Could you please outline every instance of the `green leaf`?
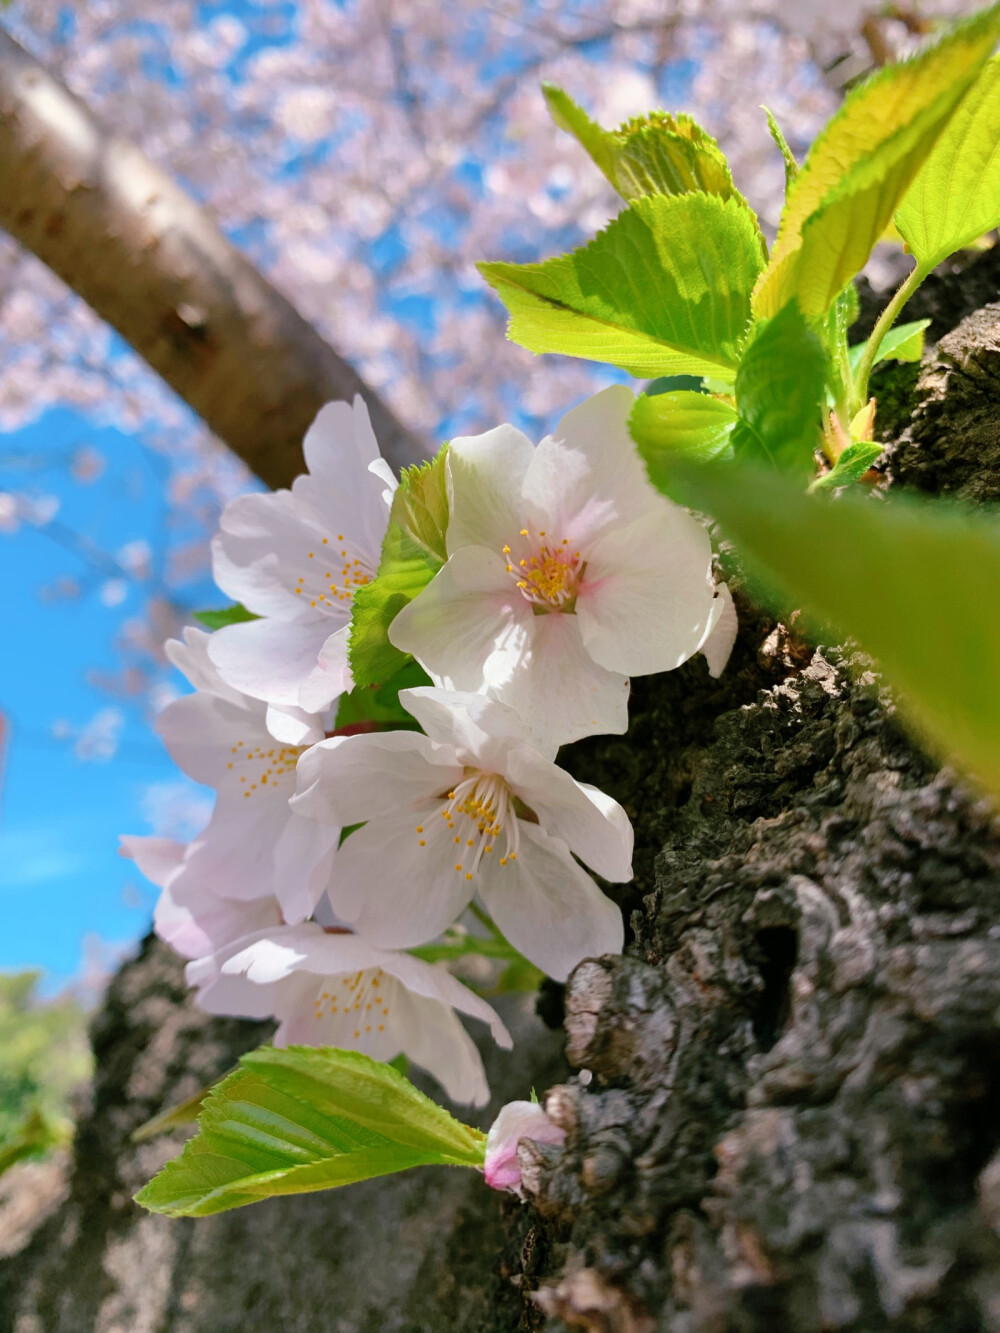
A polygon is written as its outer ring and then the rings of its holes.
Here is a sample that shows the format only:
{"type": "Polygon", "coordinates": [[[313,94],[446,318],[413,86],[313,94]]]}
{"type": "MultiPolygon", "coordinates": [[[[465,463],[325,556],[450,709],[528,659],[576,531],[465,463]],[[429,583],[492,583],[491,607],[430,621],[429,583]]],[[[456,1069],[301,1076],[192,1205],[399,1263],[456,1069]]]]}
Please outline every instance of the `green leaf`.
{"type": "MultiPolygon", "coordinates": [[[[882,340],[875,358],[874,364],[887,360],[895,360],[901,362],[917,362],[922,358],[924,342],[924,332],[931,322],[929,318],[897,326],[889,331],[882,340]]],[[[859,344],[850,348],[850,365],[852,372],[856,372],[863,356],[866,344],[859,344]]]]}
{"type": "Polygon", "coordinates": [[[896,225],[921,267],[927,271],[1000,224],[1000,58],[993,58],[987,65],[955,112],[896,213],[896,225]]]}
{"type": "Polygon", "coordinates": [[[73,1135],[72,1125],[68,1120],[51,1117],[35,1106],[27,1115],[17,1132],[0,1146],[0,1176],[20,1162],[40,1157],[52,1148],[69,1143],[73,1135]]]}
{"type": "Polygon", "coordinates": [[[852,92],[813,144],[787,200],[770,262],[755,291],[754,306],[757,315],[773,315],[795,296],[807,318],[821,317],[841,290],[866,261],[961,100],[979,74],[1000,34],[1000,6],[995,5],[956,26],[940,41],[904,64],[888,66],[852,92]]]}
{"type": "Polygon", "coordinates": [[[186,1100],[171,1107],[141,1124],[130,1136],[130,1141],[137,1144],[150,1140],[173,1129],[195,1122],[205,1102],[212,1090],[210,1086],[201,1089],[186,1100]]]}
{"type": "Polygon", "coordinates": [[[736,378],[736,397],[740,420],[733,434],[733,448],[737,458],[756,457],[806,476],[814,469],[814,452],[819,442],[828,376],[828,358],[819,337],[811,331],[794,302],[771,319],[759,325],[745,353],[736,378]]]}
{"type": "Polygon", "coordinates": [[[691,390],[680,390],[653,395],[642,395],[637,399],[630,418],[629,427],[654,484],[668,493],[671,468],[677,457],[695,458],[704,461],[732,457],[732,432],[739,419],[736,409],[724,400],[691,390]]]}
{"type": "Polygon", "coordinates": [[[258,618],[255,614],[249,611],[241,603],[236,603],[227,607],[216,610],[203,610],[192,613],[194,618],[206,626],[209,630],[214,631],[229,625],[250,621],[258,618]]]}
{"type": "Polygon", "coordinates": [[[348,654],[356,689],[382,684],[398,674],[413,659],[389,643],[388,628],[398,612],[427,585],[447,559],[445,539],[449,513],[445,462],[446,445],[431,462],[405,469],[394,497],[376,579],[358,588],[353,597],[348,654]]]}
{"type": "Polygon", "coordinates": [[[834,467],[827,473],[817,478],[810,487],[810,491],[833,490],[856,482],[864,475],[884,451],[884,444],[872,441],[859,441],[848,445],[838,459],[834,467]]]}
{"type": "Polygon", "coordinates": [[[175,1216],[206,1216],[274,1196],[327,1189],[429,1163],[482,1167],[486,1136],[459,1121],[412,1086],[397,1070],[357,1053],[328,1048],[292,1047],[282,1050],[264,1047],[241,1058],[240,1067],[211,1091],[199,1118],[199,1134],[135,1198],[149,1210],[175,1216]]]}
{"type": "Polygon", "coordinates": [[[881,503],[854,491],[836,498],[806,496],[792,480],[749,466],[699,469],[688,466],[683,479],[684,502],[713,515],[755,569],[768,601],[781,612],[800,606],[814,626],[820,621],[839,635],[851,635],[877,659],[909,715],[942,754],[978,778],[996,796],[1000,796],[1000,618],[996,611],[1000,578],[1000,523],[995,513],[973,512],[956,502],[895,496],[881,503]]]}
{"type": "Polygon", "coordinates": [[[591,120],[583,109],[563,90],[554,84],[543,84],[543,91],[553,122],[576,138],[618,193],[627,201],[654,194],[673,195],[691,192],[701,192],[744,201],[736,189],[725,157],[715,140],[690,117],[657,111],[630,120],[611,132],[591,120]]]}
{"type": "Polygon", "coordinates": [[[340,732],[347,728],[357,728],[369,723],[391,726],[395,729],[419,729],[419,725],[400,703],[398,696],[401,689],[432,684],[431,679],[419,664],[411,660],[389,679],[379,685],[355,687],[351,692],[341,696],[335,722],[335,730],[340,732]]]}
{"type": "Polygon", "coordinates": [[[766,115],[769,131],[783,158],[785,167],[786,195],[799,173],[799,165],[793,154],[777,121],[770,109],[762,107],[766,115]]]}
{"type": "Polygon", "coordinates": [[[751,289],[763,263],[754,220],[740,203],[705,194],[639,198],[588,245],[568,255],[535,264],[483,263],[478,270],[505,302],[511,314],[508,337],[534,352],[556,352],[614,364],[639,377],[678,374],[714,374],[736,368],[739,343],[749,321],[751,289]]]}

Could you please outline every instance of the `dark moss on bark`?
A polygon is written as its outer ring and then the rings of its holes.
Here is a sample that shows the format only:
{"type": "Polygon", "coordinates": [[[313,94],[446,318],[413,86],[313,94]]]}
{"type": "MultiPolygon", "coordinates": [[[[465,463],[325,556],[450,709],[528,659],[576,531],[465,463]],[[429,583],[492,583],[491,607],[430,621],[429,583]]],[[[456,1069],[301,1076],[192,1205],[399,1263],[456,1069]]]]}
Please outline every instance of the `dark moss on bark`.
{"type": "MultiPolygon", "coordinates": [[[[118,976],[98,1025],[99,1080],[75,1150],[71,1197],[0,1273],[1,1333],[299,1333],[510,1333],[541,1328],[612,1333],[1000,1332],[1000,831],[990,808],[914,743],[873,666],[849,647],[809,644],[752,605],[727,554],[741,630],[729,669],[713,682],[701,658],[659,678],[635,681],[630,735],[595,739],[563,753],[570,770],[618,797],[636,823],[636,882],[614,890],[632,926],[627,956],[582,963],[565,990],[546,986],[538,1005],[550,1024],[563,1021],[572,1077],[561,1063],[562,1040],[523,1009],[518,1059],[490,1058],[499,1100],[548,1088],[547,1108],[569,1134],[564,1148],[520,1145],[528,1206],[491,1194],[473,1176],[432,1171],[305,1199],[280,1200],[195,1224],[145,1217],[127,1200],[175,1143],[129,1147],[129,1129],[207,1080],[259,1036],[251,1025],[218,1025],[183,1001],[179,966],[155,946],[118,976]]],[[[988,310],[941,340],[920,369],[885,379],[883,420],[897,423],[883,467],[889,484],[983,500],[996,494],[999,311],[988,310]]],[[[939,309],[995,296],[989,256],[936,288],[939,309]]]]}

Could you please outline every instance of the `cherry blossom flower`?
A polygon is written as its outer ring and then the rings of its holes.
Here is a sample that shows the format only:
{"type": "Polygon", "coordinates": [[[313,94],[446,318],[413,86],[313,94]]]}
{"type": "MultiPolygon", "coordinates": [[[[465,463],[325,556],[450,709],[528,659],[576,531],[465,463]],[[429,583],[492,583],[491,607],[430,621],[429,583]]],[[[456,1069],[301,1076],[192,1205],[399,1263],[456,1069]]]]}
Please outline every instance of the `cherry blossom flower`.
{"type": "Polygon", "coordinates": [[[338,401],[324,406],[305,437],[304,450],[308,473],[296,478],[291,490],[238,497],[225,508],[213,547],[214,578],[223,591],[261,618],[224,627],[213,638],[209,654],[224,680],[239,691],[271,703],[320,713],[352,685],[347,657],[347,635],[354,589],[370,581],[377,569],[395,480],[380,454],[364,401],[356,396],[353,406],[338,401]]]}
{"type": "Polygon", "coordinates": [[[705,529],[687,512],[653,489],[628,433],[627,420],[635,398],[625,386],[611,386],[568,413],[536,449],[514,426],[501,426],[483,436],[452,440],[447,457],[450,515],[447,537],[448,561],[428,586],[393,620],[388,636],[397,647],[413,654],[434,677],[449,688],[489,692],[514,707],[540,736],[557,745],[593,733],[621,733],[627,729],[628,677],[677,668],[704,646],[724,607],[710,579],[711,545],[705,529]]]}
{"type": "Polygon", "coordinates": [[[517,1153],[518,1143],[525,1138],[544,1143],[563,1144],[567,1132],[553,1123],[540,1104],[528,1101],[516,1101],[507,1104],[502,1108],[490,1129],[487,1138],[484,1172],[486,1183],[496,1190],[510,1190],[522,1198],[521,1169],[517,1153]]]}
{"type": "Polygon", "coordinates": [[[302,757],[293,809],[337,827],[363,823],[341,846],[329,891],[334,910],[380,948],[407,948],[432,940],[458,917],[476,893],[510,943],[534,964],[561,981],[583,957],[622,951],[623,927],[620,912],[576,861],[573,852],[610,882],[631,879],[632,829],[624,810],[605,793],[575,780],[552,762],[554,750],[543,754],[529,730],[511,707],[479,695],[422,687],[400,691],[400,699],[428,734],[399,731],[333,738],[313,747],[302,757]]]}
{"type": "MultiPolygon", "coordinates": [[[[322,719],[292,712],[284,714],[226,685],[207,656],[211,636],[191,628],[184,631],[184,642],[170,641],[165,648],[170,659],[189,679],[197,691],[168,705],[157,718],[157,729],[175,762],[192,778],[217,790],[216,806],[207,828],[189,846],[179,876],[209,887],[217,897],[245,901],[275,896],[286,921],[297,922],[310,915],[326,885],[340,831],[294,814],[287,802],[295,790],[295,765],[308,746],[280,742],[267,730],[268,717],[294,721],[307,741],[323,737],[322,719]]],[[[172,887],[174,893],[187,893],[178,876],[172,887]]]]}
{"type": "Polygon", "coordinates": [[[283,923],[282,914],[276,898],[270,896],[248,901],[237,901],[220,897],[195,873],[185,866],[188,844],[165,838],[126,836],[120,838],[120,854],[134,860],[144,876],[161,889],[153,920],[156,934],[184,958],[192,959],[211,954],[243,937],[283,923]]]}
{"type": "Polygon", "coordinates": [[[358,1050],[378,1060],[388,1061],[402,1053],[435,1076],[453,1101],[484,1105],[490,1094],[479,1052],[457,1017],[456,1010],[487,1023],[497,1044],[508,1050],[513,1043],[496,1011],[442,968],[403,953],[380,949],[358,935],[309,923],[264,931],[232,948],[188,964],[187,981],[198,989],[198,1004],[211,1013],[277,1018],[280,1024],[274,1039],[276,1045],[307,1044],[358,1050]]]}

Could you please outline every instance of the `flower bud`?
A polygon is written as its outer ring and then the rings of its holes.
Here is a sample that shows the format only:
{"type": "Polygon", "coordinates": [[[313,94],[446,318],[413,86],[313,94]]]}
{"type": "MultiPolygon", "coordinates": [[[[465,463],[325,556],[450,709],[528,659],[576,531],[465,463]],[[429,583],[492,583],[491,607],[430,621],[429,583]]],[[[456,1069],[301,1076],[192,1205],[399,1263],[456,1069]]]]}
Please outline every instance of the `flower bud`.
{"type": "Polygon", "coordinates": [[[543,1143],[563,1144],[567,1132],[553,1123],[540,1104],[526,1101],[515,1101],[504,1106],[490,1129],[487,1139],[484,1171],[487,1184],[498,1190],[508,1189],[522,1197],[521,1172],[517,1151],[518,1142],[523,1138],[543,1143]]]}

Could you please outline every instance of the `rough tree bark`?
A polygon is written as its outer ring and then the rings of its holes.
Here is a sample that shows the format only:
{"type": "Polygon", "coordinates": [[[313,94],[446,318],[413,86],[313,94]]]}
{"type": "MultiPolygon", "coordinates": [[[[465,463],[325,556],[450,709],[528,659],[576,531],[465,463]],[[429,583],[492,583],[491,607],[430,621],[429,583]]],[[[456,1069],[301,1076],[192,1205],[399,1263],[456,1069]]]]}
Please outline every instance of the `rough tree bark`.
{"type": "Polygon", "coordinates": [[[0,28],[0,226],[39,258],[107,320],[247,465],[271,487],[287,485],[302,468],[301,439],[320,406],[331,399],[352,399],[358,392],[367,401],[383,453],[396,469],[422,458],[425,446],[402,426],[385,403],[227,240],[206,211],[133,145],[101,124],[78,98],[0,28]]]}
{"type": "MultiPolygon", "coordinates": [[[[499,1098],[550,1087],[548,1108],[570,1131],[565,1150],[521,1146],[530,1203],[498,1198],[475,1179],[431,1171],[333,1194],[269,1203],[205,1222],[172,1223],[142,1215],[127,1199],[168,1148],[128,1146],[128,1129],[226,1064],[258,1032],[199,1017],[181,998],[178,967],[155,945],[121,971],[94,1026],[99,1078],[76,1145],[68,1198],[0,1270],[0,1332],[12,1333],[180,1333],[507,1333],[540,1327],[607,1333],[919,1333],[996,1333],[1000,1328],[1000,860],[1000,828],[989,806],[913,744],[875,670],[849,646],[808,645],[750,603],[735,574],[741,630],[731,667],[713,682],[700,662],[636,684],[631,731],[568,750],[572,770],[618,796],[636,822],[637,879],[620,898],[634,929],[626,957],[583,962],[565,992],[568,1061],[586,1074],[559,1074],[557,1037],[535,1024],[516,1059],[492,1063],[499,1098]]],[[[897,426],[886,465],[892,484],[991,497],[1000,483],[1000,304],[974,314],[929,351],[916,386],[909,370],[881,371],[879,386],[897,426]]],[[[963,275],[965,311],[998,295],[996,256],[963,275]]],[[[957,278],[931,288],[932,311],[953,311],[957,278]]],[[[562,996],[549,987],[542,1007],[556,1022],[562,996]]]]}

